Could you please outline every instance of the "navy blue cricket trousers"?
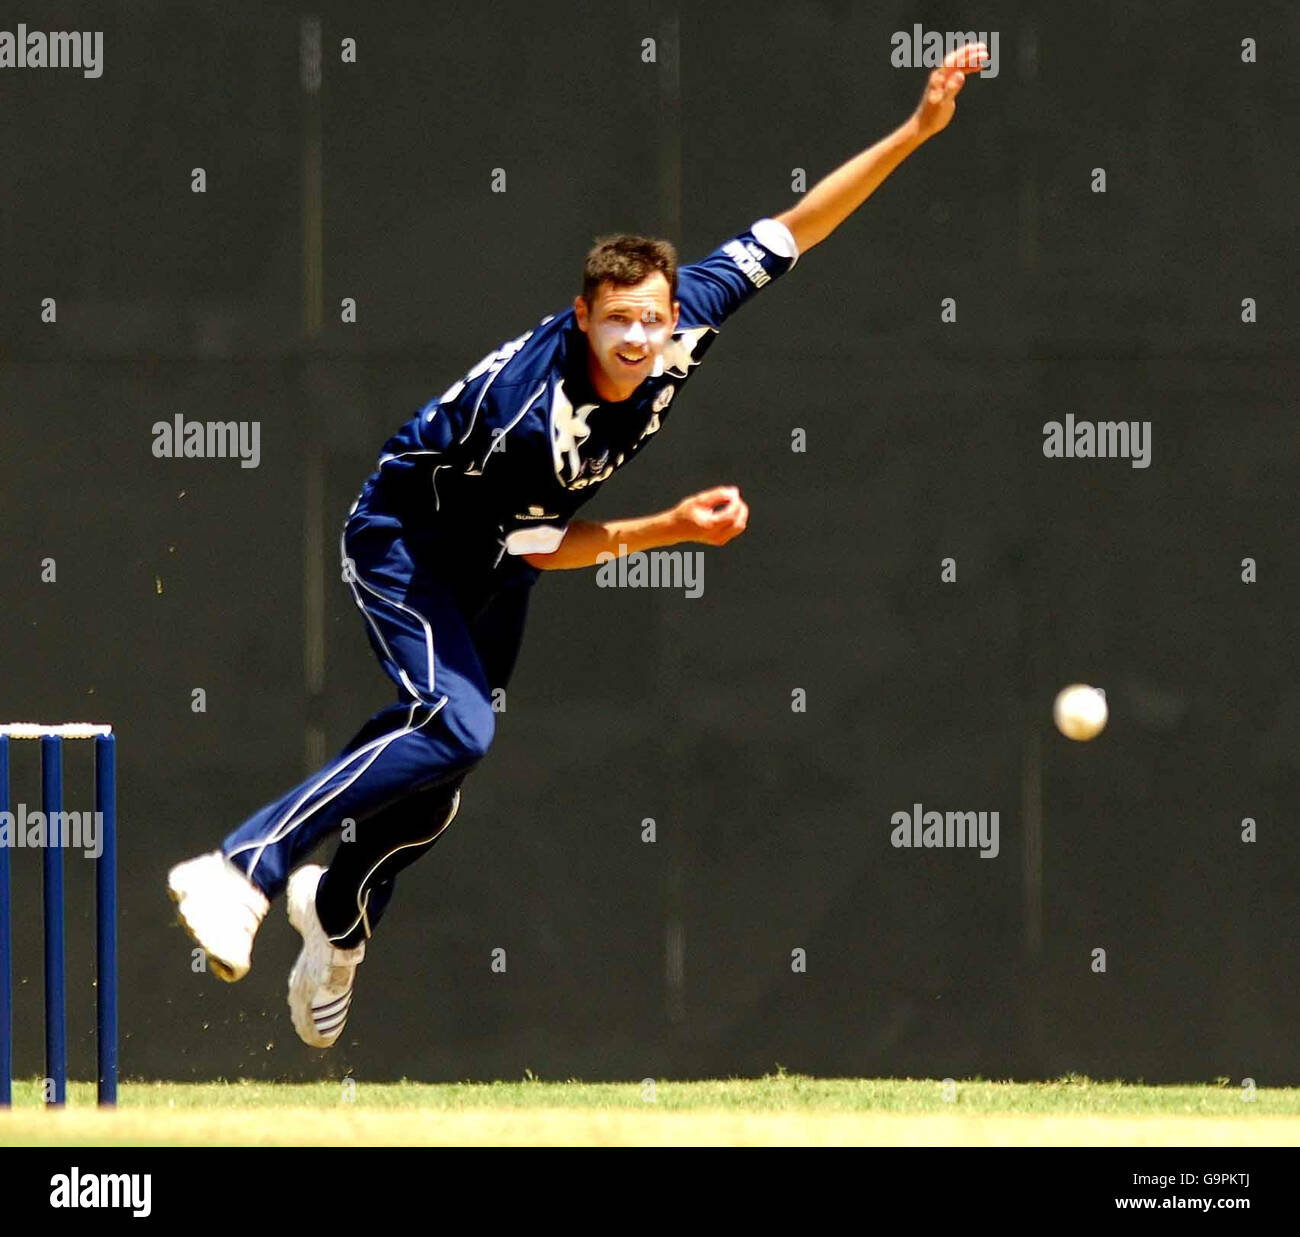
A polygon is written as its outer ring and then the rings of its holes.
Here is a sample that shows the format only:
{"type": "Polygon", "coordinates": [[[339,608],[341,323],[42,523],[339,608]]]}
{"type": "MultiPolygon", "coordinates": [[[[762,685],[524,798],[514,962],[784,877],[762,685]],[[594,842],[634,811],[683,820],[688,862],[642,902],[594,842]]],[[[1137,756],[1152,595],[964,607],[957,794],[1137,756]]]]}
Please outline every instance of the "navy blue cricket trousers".
{"type": "Polygon", "coordinates": [[[397,519],[361,509],[350,516],[343,533],[344,576],[363,615],[371,645],[398,690],[398,702],[374,715],[331,763],[252,816],[224,840],[222,849],[269,898],[283,890],[289,875],[321,841],[351,822],[319,887],[316,906],[323,926],[339,947],[350,947],[370,936],[392,894],[395,875],[429,849],[457,814],[462,780],[488,752],[495,731],[491,692],[508,681],[521,640],[532,576],[522,575],[485,598],[458,596],[438,572],[412,557],[397,519]]]}

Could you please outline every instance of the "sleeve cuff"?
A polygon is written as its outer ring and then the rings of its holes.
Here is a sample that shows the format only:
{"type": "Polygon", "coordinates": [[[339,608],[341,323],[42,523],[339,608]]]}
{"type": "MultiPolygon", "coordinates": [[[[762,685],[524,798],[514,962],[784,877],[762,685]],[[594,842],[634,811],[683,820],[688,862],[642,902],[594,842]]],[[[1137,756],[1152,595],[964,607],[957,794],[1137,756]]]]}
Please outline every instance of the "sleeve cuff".
{"type": "Polygon", "coordinates": [[[797,245],[792,234],[786,226],[774,219],[765,218],[758,221],[752,226],[751,231],[757,241],[771,252],[781,257],[790,259],[790,270],[796,265],[799,255],[797,245]]]}
{"type": "Polygon", "coordinates": [[[553,553],[558,549],[565,536],[566,528],[547,525],[542,525],[515,530],[507,535],[505,542],[506,551],[513,556],[521,556],[533,554],[543,555],[553,553]]]}

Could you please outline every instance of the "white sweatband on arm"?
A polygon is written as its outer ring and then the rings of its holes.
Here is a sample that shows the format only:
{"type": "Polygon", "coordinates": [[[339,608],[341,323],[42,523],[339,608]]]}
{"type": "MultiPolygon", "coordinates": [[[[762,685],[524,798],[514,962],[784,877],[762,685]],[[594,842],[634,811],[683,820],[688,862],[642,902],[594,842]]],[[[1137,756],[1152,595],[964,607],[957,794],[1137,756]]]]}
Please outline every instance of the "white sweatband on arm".
{"type": "Polygon", "coordinates": [[[775,219],[765,218],[756,222],[750,229],[756,240],[771,252],[780,257],[791,259],[791,270],[797,262],[799,254],[796,242],[792,234],[786,226],[775,219]]]}
{"type": "Polygon", "coordinates": [[[564,538],[566,529],[547,525],[540,525],[516,530],[507,535],[505,542],[506,551],[512,555],[519,556],[535,554],[545,555],[553,553],[558,549],[564,538]]]}

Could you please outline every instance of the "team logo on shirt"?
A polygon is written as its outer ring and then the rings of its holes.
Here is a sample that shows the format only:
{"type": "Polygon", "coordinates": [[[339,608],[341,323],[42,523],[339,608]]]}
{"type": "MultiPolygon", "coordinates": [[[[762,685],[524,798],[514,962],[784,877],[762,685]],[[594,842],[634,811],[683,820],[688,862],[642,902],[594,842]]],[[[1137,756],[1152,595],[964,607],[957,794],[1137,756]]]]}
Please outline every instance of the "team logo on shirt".
{"type": "Polygon", "coordinates": [[[567,487],[575,487],[583,470],[583,464],[579,448],[590,437],[591,431],[586,419],[599,405],[587,402],[575,409],[561,382],[554,387],[550,419],[553,462],[557,478],[567,487]]]}
{"type": "Polygon", "coordinates": [[[592,434],[586,419],[600,406],[594,403],[585,403],[575,408],[560,382],[554,389],[550,420],[553,461],[557,478],[567,489],[580,489],[605,480],[614,470],[608,447],[596,455],[584,458],[581,449],[592,434]]]}
{"type": "MultiPolygon", "coordinates": [[[[560,381],[553,387],[550,416],[550,435],[554,469],[557,478],[566,489],[580,489],[605,480],[625,461],[626,452],[612,460],[609,447],[595,453],[595,442],[588,446],[589,454],[584,455],[583,448],[592,436],[588,418],[600,405],[593,403],[585,403],[575,407],[566,392],[564,382],[560,381]]],[[[706,326],[682,331],[672,337],[661,354],[657,377],[665,373],[684,380],[692,368],[699,363],[716,328],[706,326]]],[[[655,394],[650,404],[648,420],[636,440],[637,445],[660,429],[662,412],[670,405],[676,393],[677,383],[667,381],[655,394]]]]}
{"type": "Polygon", "coordinates": [[[705,326],[680,331],[675,334],[664,348],[658,368],[660,373],[683,379],[687,377],[691,368],[700,363],[712,335],[717,334],[716,328],[705,326]]]}

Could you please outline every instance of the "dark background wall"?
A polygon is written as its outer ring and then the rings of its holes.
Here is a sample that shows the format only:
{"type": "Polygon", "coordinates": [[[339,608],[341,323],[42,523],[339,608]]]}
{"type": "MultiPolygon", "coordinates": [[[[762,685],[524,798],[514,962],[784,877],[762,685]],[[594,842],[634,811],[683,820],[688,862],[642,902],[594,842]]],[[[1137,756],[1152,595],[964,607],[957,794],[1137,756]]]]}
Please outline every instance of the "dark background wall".
{"type": "MultiPolygon", "coordinates": [[[[1300,755],[1295,516],[1297,15],[1292,4],[938,3],[319,5],[324,79],[314,106],[299,84],[300,12],[125,0],[96,7],[44,4],[30,27],[105,30],[105,73],[0,72],[0,389],[4,608],[0,712],[22,720],[112,720],[121,732],[123,1061],[129,1076],[422,1078],[708,1076],[786,1068],[817,1073],[1300,1080],[1295,811],[1300,755]],[[431,856],[410,871],[365,965],[345,1041],[325,1055],[297,1043],[282,995],[296,940],[278,906],[238,987],[196,974],[164,893],[164,874],[312,768],[390,695],[334,564],[337,527],[389,432],[488,351],[570,301],[590,238],[616,228],[674,235],[687,261],[790,202],[793,167],[813,181],[907,117],[925,72],[890,67],[890,35],[913,26],[1000,31],[1000,76],[967,82],[953,125],[914,156],[844,228],[729,323],[656,447],[587,509],[596,516],[643,513],[718,481],[741,484],[754,510],[747,536],[707,557],[704,596],[598,588],[590,571],[544,577],[493,755],[470,782],[459,820],[431,856]],[[913,805],[1001,812],[1001,855],[892,849],[890,814],[913,805]],[[261,421],[262,464],[154,458],[151,425],[176,416],[261,421]],[[1066,417],[1151,421],[1152,464],[1043,458],[1042,424],[1066,417]],[[1113,720],[1094,744],[1069,744],[1049,723],[1053,694],[1077,679],[1106,687],[1113,720]],[[310,326],[310,141],[319,124],[322,327],[310,326]],[[358,64],[338,63],[341,38],[357,39],[358,64]],[[659,38],[660,63],[640,62],[644,37],[659,38]],[[357,298],[358,323],[338,321],[343,296],[357,298]],[[957,298],[958,322],[939,323],[941,298],[957,298]],[[1258,40],[1258,64],[1240,63],[1242,38],[1258,40]]],[[[17,855],[18,1065],[41,1071],[39,864],[17,855]]],[[[73,1069],[92,1071],[90,866],[70,860],[73,1069]]],[[[36,753],[17,751],[14,799],[37,803],[36,753]]],[[[89,752],[69,751],[70,787],[86,786],[89,752]]]]}

